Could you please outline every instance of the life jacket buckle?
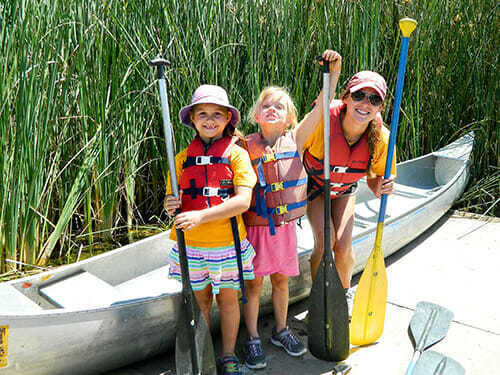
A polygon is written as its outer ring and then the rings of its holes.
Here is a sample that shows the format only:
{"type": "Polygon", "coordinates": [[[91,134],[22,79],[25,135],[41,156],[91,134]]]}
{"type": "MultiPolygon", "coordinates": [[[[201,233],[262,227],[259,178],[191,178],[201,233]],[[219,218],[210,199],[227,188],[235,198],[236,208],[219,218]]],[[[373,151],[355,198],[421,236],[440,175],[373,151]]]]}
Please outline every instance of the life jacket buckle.
{"type": "Polygon", "coordinates": [[[342,183],[330,183],[330,186],[334,188],[339,188],[344,186],[344,184],[342,183]]]}
{"type": "Polygon", "coordinates": [[[219,190],[218,188],[210,187],[203,187],[202,190],[202,195],[206,197],[214,197],[219,195],[219,190]]]}
{"type": "Polygon", "coordinates": [[[332,168],[332,172],[335,173],[346,173],[348,168],[349,167],[343,166],[335,166],[332,168]]]}
{"type": "Polygon", "coordinates": [[[276,210],[276,215],[282,215],[286,213],[288,213],[288,205],[286,204],[278,206],[274,209],[276,210]]]}
{"type": "Polygon", "coordinates": [[[271,192],[275,192],[279,191],[284,190],[283,181],[278,182],[272,183],[270,185],[271,192]]]}
{"type": "Polygon", "coordinates": [[[262,155],[262,159],[263,163],[267,163],[272,161],[276,161],[275,154],[273,153],[269,154],[264,154],[262,155]]]}
{"type": "Polygon", "coordinates": [[[210,165],[212,164],[211,160],[211,156],[208,156],[203,155],[199,156],[196,156],[195,159],[195,164],[198,165],[210,165]]]}

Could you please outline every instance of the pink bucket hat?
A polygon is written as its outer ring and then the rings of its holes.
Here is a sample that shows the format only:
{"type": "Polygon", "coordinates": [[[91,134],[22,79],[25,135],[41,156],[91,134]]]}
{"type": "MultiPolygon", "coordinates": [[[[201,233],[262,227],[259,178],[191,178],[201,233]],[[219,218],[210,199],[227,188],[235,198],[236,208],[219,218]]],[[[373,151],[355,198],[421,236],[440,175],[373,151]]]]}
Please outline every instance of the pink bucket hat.
{"type": "Polygon", "coordinates": [[[230,123],[235,128],[240,120],[240,113],[234,106],[230,105],[226,91],[222,87],[214,85],[200,85],[195,91],[192,98],[191,104],[182,108],[179,113],[179,116],[181,123],[194,129],[194,126],[190,118],[189,114],[194,105],[206,103],[215,104],[228,108],[232,115],[230,123]]]}
{"type": "Polygon", "coordinates": [[[367,88],[368,87],[374,89],[383,100],[385,99],[387,88],[386,82],[384,78],[379,74],[375,72],[371,71],[360,71],[353,76],[349,81],[347,85],[347,89],[350,92],[355,92],[363,88],[367,88]]]}

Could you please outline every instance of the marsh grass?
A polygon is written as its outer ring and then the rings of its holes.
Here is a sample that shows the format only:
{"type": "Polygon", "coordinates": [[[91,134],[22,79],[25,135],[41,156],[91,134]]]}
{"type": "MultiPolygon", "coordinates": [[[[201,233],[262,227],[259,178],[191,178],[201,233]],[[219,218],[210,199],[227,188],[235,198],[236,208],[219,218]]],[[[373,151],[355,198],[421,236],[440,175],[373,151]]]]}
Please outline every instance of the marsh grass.
{"type": "MultiPolygon", "coordinates": [[[[148,60],[160,54],[173,62],[167,73],[169,100],[178,149],[185,147],[192,137],[192,131],[178,123],[177,112],[190,101],[192,92],[201,83],[219,84],[228,89],[231,102],[240,109],[244,117],[259,92],[268,85],[287,86],[303,116],[321,88],[320,70],[313,59],[326,48],[338,49],[343,56],[343,68],[339,86],[343,88],[351,75],[362,69],[377,70],[386,77],[391,91],[395,86],[400,40],[397,21],[404,16],[415,18],[419,23],[410,44],[398,140],[398,158],[403,161],[436,149],[473,129],[477,135],[472,164],[472,181],[457,207],[479,213],[486,212],[499,195],[498,87],[499,5],[493,0],[362,1],[280,0],[272,2],[257,0],[222,1],[214,0],[173,0],[161,2],[151,0],[51,1],[6,0],[0,4],[0,38],[2,49],[0,56],[0,133],[2,177],[0,187],[0,265],[3,272],[12,267],[5,259],[44,264],[52,257],[74,254],[83,235],[88,245],[112,236],[123,225],[131,231],[157,219],[162,220],[161,205],[167,166],[154,73],[147,65],[148,60]]],[[[390,123],[392,92],[388,96],[383,118],[390,123]]],[[[241,127],[245,133],[256,131],[255,126],[244,121],[241,127]]],[[[489,214],[500,216],[498,205],[489,214]]]]}

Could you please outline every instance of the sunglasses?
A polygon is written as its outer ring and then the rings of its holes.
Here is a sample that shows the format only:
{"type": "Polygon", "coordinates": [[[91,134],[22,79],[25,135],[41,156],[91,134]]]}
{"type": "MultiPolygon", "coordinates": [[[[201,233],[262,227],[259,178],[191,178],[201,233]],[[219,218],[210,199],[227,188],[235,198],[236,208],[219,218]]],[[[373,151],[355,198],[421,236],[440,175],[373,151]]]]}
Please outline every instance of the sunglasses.
{"type": "MultiPolygon", "coordinates": [[[[378,95],[373,93],[373,94],[368,95],[368,99],[370,103],[374,106],[378,106],[382,104],[383,103],[383,99],[378,95]]],[[[358,90],[359,91],[351,92],[350,94],[353,100],[356,101],[362,101],[367,95],[364,91],[358,90]]]]}

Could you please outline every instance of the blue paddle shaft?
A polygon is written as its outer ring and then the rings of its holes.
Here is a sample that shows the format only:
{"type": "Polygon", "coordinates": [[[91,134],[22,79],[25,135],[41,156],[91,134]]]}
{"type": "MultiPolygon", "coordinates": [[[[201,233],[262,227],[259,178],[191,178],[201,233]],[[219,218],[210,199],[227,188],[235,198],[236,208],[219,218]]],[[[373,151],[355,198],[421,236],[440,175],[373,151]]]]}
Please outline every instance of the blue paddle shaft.
{"type": "MultiPolygon", "coordinates": [[[[391,128],[388,149],[384,175],[384,179],[390,178],[394,152],[394,147],[396,142],[399,117],[401,102],[405,76],[405,72],[409,42],[409,37],[403,37],[402,42],[399,63],[395,95],[394,106],[391,123],[391,128]]],[[[381,198],[381,202],[378,221],[380,223],[384,223],[387,201],[387,195],[383,194],[381,198]]]]}

